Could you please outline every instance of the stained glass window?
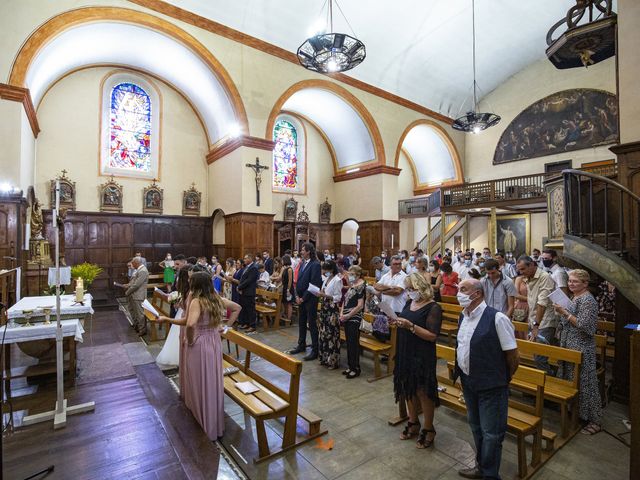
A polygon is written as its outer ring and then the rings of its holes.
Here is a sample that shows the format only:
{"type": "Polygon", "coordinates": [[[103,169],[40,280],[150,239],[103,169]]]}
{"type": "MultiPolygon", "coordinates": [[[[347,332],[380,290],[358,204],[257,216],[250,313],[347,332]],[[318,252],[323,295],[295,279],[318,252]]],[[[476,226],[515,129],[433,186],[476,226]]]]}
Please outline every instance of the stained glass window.
{"type": "Polygon", "coordinates": [[[150,98],[146,91],[135,84],[126,82],[115,85],[111,91],[110,104],[110,134],[108,167],[127,170],[143,173],[151,172],[151,159],[152,111],[150,98]]]}
{"type": "Polygon", "coordinates": [[[294,125],[286,120],[281,119],[276,122],[274,129],[273,137],[275,144],[273,152],[273,188],[280,190],[294,190],[298,188],[299,181],[298,148],[298,134],[294,125]]]}

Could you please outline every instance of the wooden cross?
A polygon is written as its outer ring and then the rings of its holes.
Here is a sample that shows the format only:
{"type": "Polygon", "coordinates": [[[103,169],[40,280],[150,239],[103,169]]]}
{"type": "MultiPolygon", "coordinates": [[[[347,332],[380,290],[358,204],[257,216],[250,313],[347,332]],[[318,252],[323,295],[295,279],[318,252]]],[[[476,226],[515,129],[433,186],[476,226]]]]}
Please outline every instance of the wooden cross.
{"type": "Polygon", "coordinates": [[[261,176],[262,170],[268,170],[269,166],[260,165],[259,157],[256,157],[256,164],[246,164],[246,167],[253,169],[255,173],[256,191],[256,198],[257,206],[260,206],[260,194],[261,176]]]}

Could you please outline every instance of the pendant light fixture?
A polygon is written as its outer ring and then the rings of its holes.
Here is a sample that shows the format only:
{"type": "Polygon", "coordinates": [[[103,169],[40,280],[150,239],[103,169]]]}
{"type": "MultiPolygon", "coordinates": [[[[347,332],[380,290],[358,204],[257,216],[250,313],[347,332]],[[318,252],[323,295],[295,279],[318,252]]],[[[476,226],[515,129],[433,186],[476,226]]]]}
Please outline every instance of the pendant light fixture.
{"type": "Polygon", "coordinates": [[[476,46],[475,23],[475,0],[472,0],[472,24],[473,46],[473,109],[455,120],[452,125],[453,128],[460,131],[477,134],[486,129],[496,125],[500,122],[501,118],[499,115],[492,113],[483,113],[479,112],[478,107],[477,93],[478,87],[476,79],[476,46]]]}
{"type": "MultiPolygon", "coordinates": [[[[309,38],[298,48],[297,53],[300,64],[307,69],[321,73],[335,73],[347,71],[359,65],[366,57],[365,45],[354,36],[342,33],[334,33],[333,28],[333,6],[334,0],[328,0],[329,29],[330,33],[319,33],[309,38]]],[[[336,1],[338,8],[342,11],[336,1]]]]}

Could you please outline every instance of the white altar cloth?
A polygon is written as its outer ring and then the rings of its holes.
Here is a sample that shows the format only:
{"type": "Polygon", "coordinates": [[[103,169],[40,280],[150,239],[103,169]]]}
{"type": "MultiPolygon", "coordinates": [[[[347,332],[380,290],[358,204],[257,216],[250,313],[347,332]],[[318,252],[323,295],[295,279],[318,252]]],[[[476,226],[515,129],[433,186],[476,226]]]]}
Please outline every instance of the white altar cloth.
{"type": "MultiPolygon", "coordinates": [[[[42,321],[43,312],[41,307],[52,307],[51,317],[51,321],[55,323],[56,314],[55,310],[56,300],[56,296],[35,296],[33,297],[24,297],[7,311],[7,315],[9,319],[21,319],[25,318],[23,310],[33,310],[32,318],[38,317],[35,321],[42,321]]],[[[61,301],[60,316],[71,316],[81,318],[94,313],[92,306],[92,296],[88,293],[84,295],[84,305],[76,304],[75,299],[75,295],[63,295],[60,297],[61,301]]]]}
{"type": "MultiPolygon", "coordinates": [[[[29,327],[21,326],[17,326],[13,328],[7,328],[5,333],[4,344],[10,344],[30,341],[56,338],[56,325],[55,320],[49,324],[39,323],[33,324],[29,327]]],[[[74,336],[75,341],[82,342],[83,338],[84,329],[79,319],[72,319],[68,320],[62,320],[61,324],[64,337],[74,336]]]]}

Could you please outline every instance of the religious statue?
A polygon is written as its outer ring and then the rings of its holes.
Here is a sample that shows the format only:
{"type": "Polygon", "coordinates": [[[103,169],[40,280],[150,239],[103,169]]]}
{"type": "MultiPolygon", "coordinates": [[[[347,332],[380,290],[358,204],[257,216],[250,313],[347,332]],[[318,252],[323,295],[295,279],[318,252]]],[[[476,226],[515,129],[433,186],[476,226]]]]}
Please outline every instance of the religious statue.
{"type": "Polygon", "coordinates": [[[503,243],[503,248],[505,252],[515,252],[517,244],[517,238],[513,231],[512,231],[510,226],[507,226],[506,229],[500,227],[501,231],[504,236],[503,243]]]}
{"type": "Polygon", "coordinates": [[[319,219],[319,223],[323,223],[327,224],[330,223],[332,206],[328,202],[328,197],[326,197],[326,200],[320,206],[319,219]]]}
{"type": "Polygon", "coordinates": [[[31,215],[31,235],[32,239],[39,240],[43,240],[43,229],[44,225],[41,207],[40,202],[36,199],[32,206],[31,215]]]}
{"type": "Polygon", "coordinates": [[[268,166],[260,165],[260,161],[257,156],[255,164],[246,164],[246,167],[251,168],[255,173],[256,195],[256,205],[260,207],[260,187],[262,179],[261,178],[262,170],[266,170],[269,168],[268,166]]]}
{"type": "Polygon", "coordinates": [[[67,212],[67,208],[61,208],[58,214],[57,219],[58,232],[59,252],[59,262],[60,266],[66,266],[65,253],[65,234],[64,223],[66,219],[67,212]]]}

